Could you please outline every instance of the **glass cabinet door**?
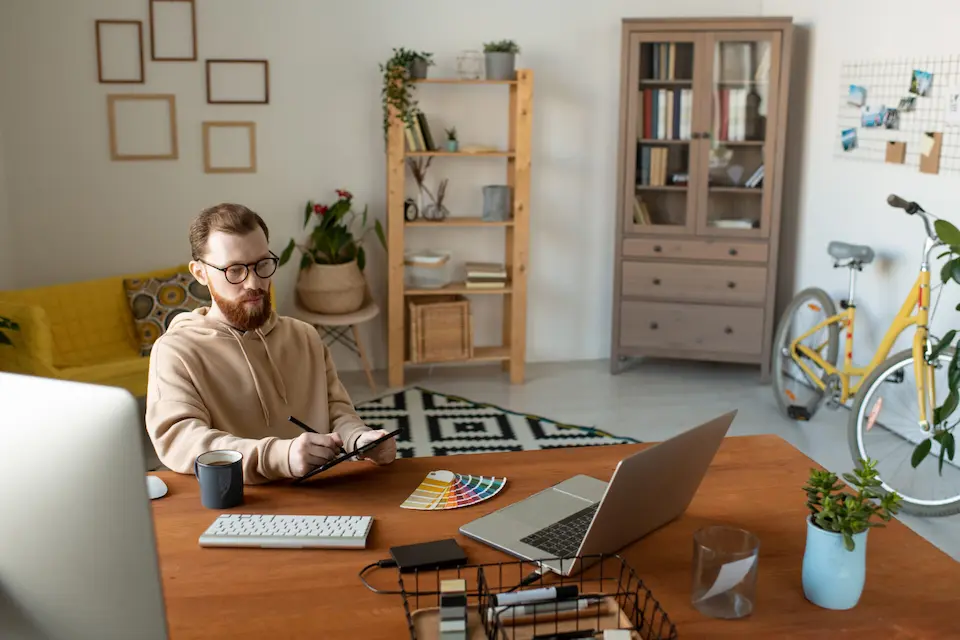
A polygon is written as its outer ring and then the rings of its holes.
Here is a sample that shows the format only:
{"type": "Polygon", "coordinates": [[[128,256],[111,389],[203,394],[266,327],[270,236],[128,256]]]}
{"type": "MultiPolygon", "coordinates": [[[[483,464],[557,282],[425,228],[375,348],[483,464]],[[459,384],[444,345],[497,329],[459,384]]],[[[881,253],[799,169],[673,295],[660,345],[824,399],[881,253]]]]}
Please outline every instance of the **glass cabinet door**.
{"type": "Polygon", "coordinates": [[[696,184],[696,145],[692,144],[699,107],[694,91],[703,80],[696,76],[702,72],[696,63],[703,34],[674,32],[633,34],[630,41],[628,103],[626,128],[625,173],[623,201],[624,229],[626,233],[693,233],[696,229],[696,205],[692,185],[696,184]]]}
{"type": "Polygon", "coordinates": [[[704,90],[710,93],[707,129],[702,135],[708,143],[700,157],[700,170],[705,178],[699,184],[700,211],[698,217],[698,233],[709,235],[728,235],[752,237],[769,237],[771,194],[764,175],[765,167],[774,165],[774,134],[779,130],[777,125],[780,42],[780,33],[755,32],[745,33],[728,32],[708,35],[705,47],[710,79],[704,90]]]}

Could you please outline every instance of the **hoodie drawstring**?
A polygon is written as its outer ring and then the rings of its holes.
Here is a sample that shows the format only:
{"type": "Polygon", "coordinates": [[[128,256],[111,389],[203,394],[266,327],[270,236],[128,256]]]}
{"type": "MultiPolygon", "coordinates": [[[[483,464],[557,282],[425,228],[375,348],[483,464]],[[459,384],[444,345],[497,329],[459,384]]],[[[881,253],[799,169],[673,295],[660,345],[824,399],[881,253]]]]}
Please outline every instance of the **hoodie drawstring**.
{"type": "Polygon", "coordinates": [[[275,384],[284,403],[287,403],[286,389],[280,372],[274,360],[268,347],[262,330],[258,328],[255,332],[260,338],[271,366],[275,384]]]}
{"type": "MultiPolygon", "coordinates": [[[[257,376],[250,360],[244,348],[242,340],[239,334],[231,328],[227,328],[237,342],[243,354],[254,382],[255,387],[262,409],[266,425],[269,427],[270,423],[270,417],[266,402],[257,376]]],[[[286,400],[284,391],[284,402],[286,400]]],[[[266,346],[265,341],[263,346],[266,346]]]]}

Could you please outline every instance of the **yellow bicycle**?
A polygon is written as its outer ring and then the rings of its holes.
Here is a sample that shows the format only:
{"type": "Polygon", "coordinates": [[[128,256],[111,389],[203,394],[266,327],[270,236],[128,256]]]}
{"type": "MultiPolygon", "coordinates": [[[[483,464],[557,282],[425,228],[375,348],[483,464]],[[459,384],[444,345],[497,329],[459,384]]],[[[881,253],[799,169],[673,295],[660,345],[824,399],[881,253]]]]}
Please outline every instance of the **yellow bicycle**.
{"type": "MultiPolygon", "coordinates": [[[[930,254],[942,244],[933,228],[936,218],[914,203],[891,194],[887,203],[921,218],[927,231],[919,274],[868,365],[859,367],[853,365],[853,335],[856,317],[856,275],[876,257],[870,246],[831,242],[827,252],[835,259],[834,268],[849,268],[848,297],[840,302],[841,312],[826,291],[813,286],[795,295],[778,325],[773,350],[774,393],[781,412],[793,420],[809,421],[823,404],[835,409],[852,401],[848,432],[849,449],[855,462],[869,458],[876,460],[883,492],[895,491],[903,497],[901,511],[916,515],[933,516],[960,513],[960,467],[950,464],[936,465],[936,458],[941,458],[939,441],[931,443],[934,461],[914,467],[910,463],[915,447],[931,435],[937,388],[946,389],[949,366],[954,349],[944,349],[928,364],[934,346],[928,329],[931,297],[930,254]],[[898,337],[910,327],[915,327],[911,348],[889,355],[898,337]],[[838,364],[841,329],[845,335],[842,366],[838,364]]],[[[952,460],[953,439],[948,443],[952,460]]]]}

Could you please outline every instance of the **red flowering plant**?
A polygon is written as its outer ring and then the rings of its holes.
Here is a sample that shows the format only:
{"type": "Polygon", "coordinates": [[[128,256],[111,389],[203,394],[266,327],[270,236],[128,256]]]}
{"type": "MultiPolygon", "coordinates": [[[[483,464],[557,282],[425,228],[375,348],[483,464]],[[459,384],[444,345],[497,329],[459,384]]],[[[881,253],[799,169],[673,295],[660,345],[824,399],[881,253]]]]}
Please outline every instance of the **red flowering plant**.
{"type": "MultiPolygon", "coordinates": [[[[362,271],[365,267],[366,257],[362,242],[370,231],[367,227],[368,208],[366,204],[360,214],[353,210],[353,195],[348,191],[338,188],[336,201],[329,205],[308,201],[304,213],[304,229],[308,226],[313,219],[316,223],[306,242],[299,245],[295,239],[291,240],[280,256],[280,266],[284,265],[290,258],[295,248],[299,248],[302,254],[300,268],[305,269],[314,264],[331,265],[348,263],[356,259],[358,268],[362,271]]],[[[374,229],[382,245],[386,248],[385,236],[380,221],[376,219],[374,229]]]]}

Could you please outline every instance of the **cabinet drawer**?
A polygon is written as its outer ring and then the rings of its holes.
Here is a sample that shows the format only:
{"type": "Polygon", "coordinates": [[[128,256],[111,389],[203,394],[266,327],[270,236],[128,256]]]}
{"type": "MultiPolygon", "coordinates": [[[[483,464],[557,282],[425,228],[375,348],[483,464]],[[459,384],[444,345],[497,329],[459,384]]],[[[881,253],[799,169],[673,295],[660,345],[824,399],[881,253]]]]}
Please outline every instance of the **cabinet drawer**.
{"type": "Polygon", "coordinates": [[[639,301],[623,301],[621,308],[621,329],[620,344],[624,347],[688,350],[718,353],[761,354],[764,309],[705,305],[660,303],[639,301]]]}
{"type": "Polygon", "coordinates": [[[707,240],[656,239],[650,238],[628,238],[623,241],[623,256],[628,257],[655,257],[696,260],[720,260],[734,262],[766,262],[768,258],[768,245],[764,243],[748,243],[736,241],[707,240]]]}
{"type": "Polygon", "coordinates": [[[633,262],[627,261],[622,263],[622,295],[627,296],[640,296],[653,298],[753,304],[760,304],[764,301],[767,271],[766,267],[726,266],[658,262],[633,262]]]}

